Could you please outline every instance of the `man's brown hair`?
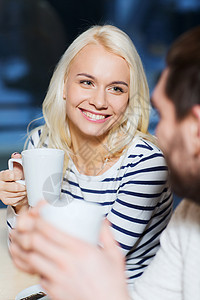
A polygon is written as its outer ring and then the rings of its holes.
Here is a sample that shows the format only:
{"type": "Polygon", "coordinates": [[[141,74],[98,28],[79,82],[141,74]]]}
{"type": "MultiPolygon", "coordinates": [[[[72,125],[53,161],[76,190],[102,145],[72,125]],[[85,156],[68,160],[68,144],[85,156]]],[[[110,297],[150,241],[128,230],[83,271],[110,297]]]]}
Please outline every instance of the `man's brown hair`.
{"type": "Polygon", "coordinates": [[[169,68],[169,72],[166,84],[165,92],[169,99],[174,103],[176,110],[177,117],[180,119],[184,118],[189,112],[193,106],[200,103],[200,25],[188,31],[179,37],[170,48],[167,54],[166,61],[167,67],[169,68]]]}

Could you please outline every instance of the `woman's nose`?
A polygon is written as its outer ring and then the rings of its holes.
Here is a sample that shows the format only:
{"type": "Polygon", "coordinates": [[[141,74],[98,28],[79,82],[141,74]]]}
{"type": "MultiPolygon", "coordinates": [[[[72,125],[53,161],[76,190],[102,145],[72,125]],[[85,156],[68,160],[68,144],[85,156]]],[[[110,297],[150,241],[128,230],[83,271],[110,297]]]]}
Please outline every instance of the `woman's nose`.
{"type": "Polygon", "coordinates": [[[107,100],[106,91],[102,88],[100,88],[95,91],[94,92],[90,98],[90,104],[95,106],[95,108],[100,110],[101,109],[106,109],[107,107],[107,100]]]}

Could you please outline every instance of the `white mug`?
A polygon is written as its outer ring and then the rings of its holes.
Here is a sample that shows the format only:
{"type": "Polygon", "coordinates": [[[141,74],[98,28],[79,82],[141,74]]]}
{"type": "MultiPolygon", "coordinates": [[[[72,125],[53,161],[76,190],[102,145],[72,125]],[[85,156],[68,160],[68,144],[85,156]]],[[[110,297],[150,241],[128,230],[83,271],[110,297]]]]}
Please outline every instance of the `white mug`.
{"type": "Polygon", "coordinates": [[[28,201],[30,206],[34,207],[41,199],[45,199],[45,200],[53,205],[57,205],[59,202],[62,182],[63,174],[64,151],[59,149],[45,148],[36,148],[22,151],[22,159],[17,159],[13,158],[9,159],[8,164],[9,169],[12,170],[13,168],[13,162],[21,164],[23,168],[25,180],[20,180],[16,182],[26,185],[28,201]]]}
{"type": "Polygon", "coordinates": [[[59,229],[69,234],[85,241],[92,244],[97,245],[99,241],[99,236],[100,230],[104,216],[103,209],[100,204],[91,203],[84,200],[74,200],[64,207],[55,207],[48,204],[41,207],[40,210],[40,215],[47,221],[59,229]]]}

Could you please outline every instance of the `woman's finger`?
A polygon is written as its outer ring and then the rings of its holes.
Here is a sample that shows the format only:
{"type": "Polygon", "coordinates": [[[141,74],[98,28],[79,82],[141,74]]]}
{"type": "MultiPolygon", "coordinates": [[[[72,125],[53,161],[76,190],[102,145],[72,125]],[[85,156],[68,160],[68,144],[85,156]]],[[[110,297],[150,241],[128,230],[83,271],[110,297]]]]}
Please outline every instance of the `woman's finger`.
{"type": "Polygon", "coordinates": [[[22,179],[22,173],[16,172],[14,170],[10,170],[6,169],[8,170],[4,170],[0,172],[0,180],[2,181],[9,182],[18,180],[22,179]]]}
{"type": "Polygon", "coordinates": [[[16,152],[14,152],[13,154],[12,152],[11,158],[21,158],[22,157],[20,153],[16,152]]]}
{"type": "MultiPolygon", "coordinates": [[[[16,175],[20,177],[20,179],[23,179],[24,178],[23,169],[22,165],[16,162],[13,162],[13,171],[14,171],[16,175]]],[[[22,157],[21,154],[20,154],[17,152],[16,152],[12,154],[11,157],[12,158],[17,158],[17,159],[22,157]]]]}
{"type": "Polygon", "coordinates": [[[4,204],[7,205],[15,206],[20,205],[25,202],[25,196],[18,196],[20,197],[6,198],[5,199],[3,198],[1,199],[4,204]]]}

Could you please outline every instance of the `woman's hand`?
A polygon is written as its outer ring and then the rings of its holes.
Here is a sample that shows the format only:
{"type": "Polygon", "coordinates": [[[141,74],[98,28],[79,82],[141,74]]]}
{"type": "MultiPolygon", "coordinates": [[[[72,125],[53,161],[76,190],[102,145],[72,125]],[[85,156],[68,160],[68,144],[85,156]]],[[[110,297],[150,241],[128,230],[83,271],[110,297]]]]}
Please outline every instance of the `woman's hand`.
{"type": "MultiPolygon", "coordinates": [[[[26,188],[25,186],[14,181],[19,180],[23,178],[23,175],[22,166],[16,163],[13,163],[13,170],[5,170],[0,172],[0,198],[2,202],[6,205],[10,205],[14,207],[16,213],[19,213],[23,211],[23,210],[27,210],[29,206],[28,205],[27,197],[26,188]]],[[[19,158],[22,156],[18,153],[15,153],[10,157],[15,158],[19,158]]]]}
{"type": "Polygon", "coordinates": [[[111,234],[108,224],[103,225],[101,236],[101,240],[102,248],[94,246],[66,234],[57,229],[45,221],[40,217],[38,208],[37,207],[18,217],[17,227],[10,235],[11,240],[10,251],[16,265],[24,271],[39,274],[41,278],[41,284],[51,298],[58,300],[103,300],[125,300],[129,299],[126,283],[124,268],[124,259],[111,234]]]}

